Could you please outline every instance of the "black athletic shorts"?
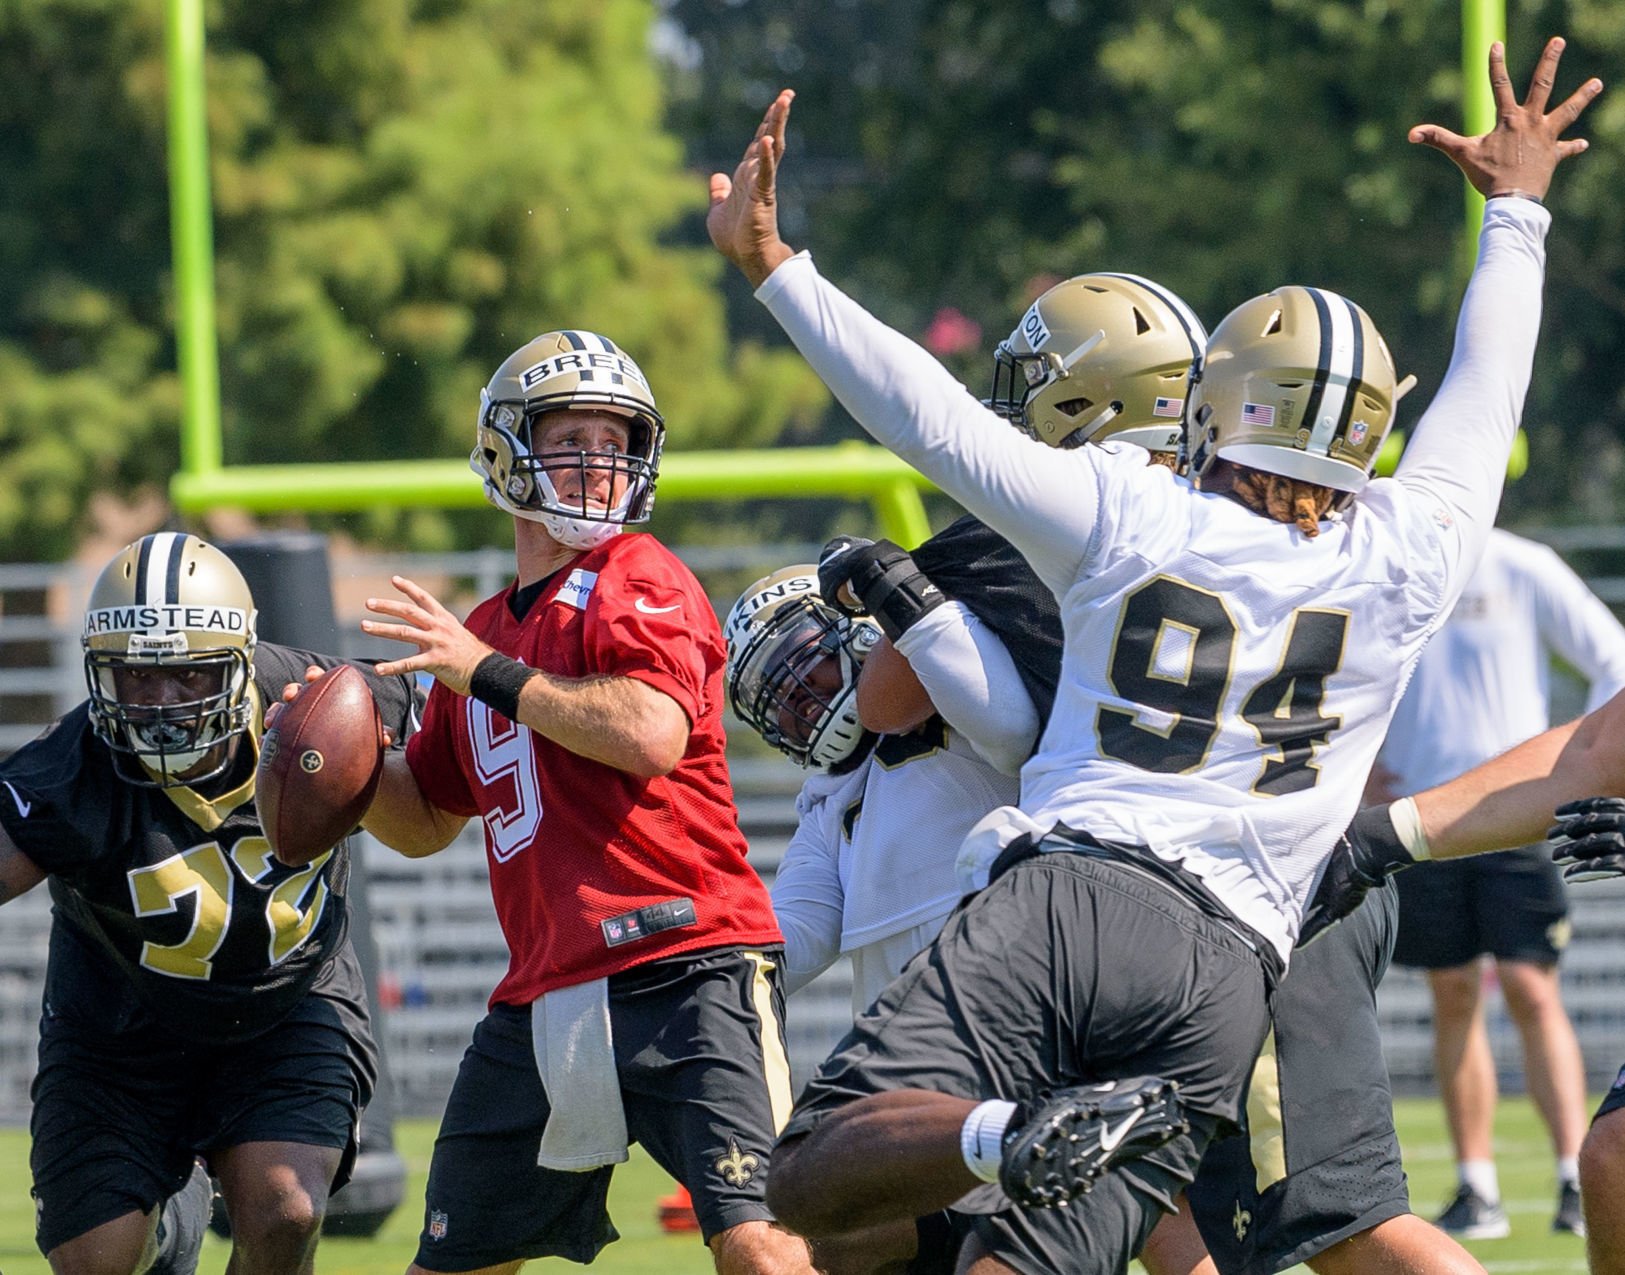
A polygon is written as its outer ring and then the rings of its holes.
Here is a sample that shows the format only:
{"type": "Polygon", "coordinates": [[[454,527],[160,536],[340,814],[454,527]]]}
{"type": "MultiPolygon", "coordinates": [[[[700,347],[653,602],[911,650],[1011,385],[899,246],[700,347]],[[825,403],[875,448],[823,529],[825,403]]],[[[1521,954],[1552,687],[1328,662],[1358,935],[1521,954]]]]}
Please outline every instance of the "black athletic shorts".
{"type": "Polygon", "coordinates": [[[1359,910],[1296,953],[1273,1002],[1273,1027],[1249,1086],[1246,1130],[1210,1144],[1188,1198],[1205,1243],[1222,1275],[1272,1275],[1313,1257],[1347,1237],[1409,1212],[1409,1196],[1394,1125],[1391,1095],[1376,1011],[1376,988],[1388,965],[1396,925],[1397,901],[1391,886],[1371,892],[1359,910]]]}
{"type": "MultiPolygon", "coordinates": [[[[778,950],[712,949],[640,965],[608,979],[611,1032],[629,1136],[690,1191],[704,1240],[746,1221],[772,1219],[763,1199],[769,1151],[791,1105],[790,1077],[783,1035],[783,996],[778,950]]],[[[535,1062],[531,1006],[496,1005],[476,1028],[443,1115],[431,1163],[417,1263],[425,1269],[457,1272],[550,1255],[586,1263],[617,1236],[606,1205],[612,1166],[575,1172],[543,1168],[537,1162],[541,1136],[551,1108],[535,1062]]]]}
{"type": "Polygon", "coordinates": [[[345,1150],[332,1190],[347,1182],[355,1154],[360,1113],[372,1095],[377,1076],[377,1053],[369,1029],[363,982],[352,951],[346,945],[331,969],[290,1013],[258,1038],[213,1047],[178,1041],[128,996],[121,1020],[100,1030],[65,1007],[45,1006],[39,1048],[39,1070],[33,1083],[30,1157],[37,1211],[36,1240],[42,1253],[129,1212],[149,1210],[187,1183],[197,1157],[249,1142],[283,1141],[345,1150]]]}
{"type": "Polygon", "coordinates": [[[1625,1067],[1622,1067],[1594,1115],[1593,1120],[1625,1107],[1625,1067]]]}
{"type": "Polygon", "coordinates": [[[915,1087],[972,1098],[1034,1099],[1063,1087],[1142,1074],[1180,1081],[1194,1128],[1151,1155],[1119,1166],[1069,1209],[1004,1211],[974,1218],[974,1232],[994,1255],[1021,1273],[1121,1271],[1195,1172],[1202,1150],[1217,1127],[1240,1116],[1242,1093],[1267,1028],[1266,977],[1259,957],[1237,932],[1131,866],[1078,853],[1054,851],[1018,862],[953,913],[936,942],[919,954],[861,1017],[803,1092],[783,1138],[805,1135],[848,1102],[877,1092],[915,1087]]]}
{"type": "Polygon", "coordinates": [[[1461,966],[1486,953],[1498,958],[1548,966],[1556,964],[1570,937],[1569,911],[1560,869],[1552,862],[1549,848],[1541,845],[1454,860],[1422,863],[1395,876],[1400,902],[1399,930],[1393,958],[1395,964],[1433,969],[1461,966]]]}

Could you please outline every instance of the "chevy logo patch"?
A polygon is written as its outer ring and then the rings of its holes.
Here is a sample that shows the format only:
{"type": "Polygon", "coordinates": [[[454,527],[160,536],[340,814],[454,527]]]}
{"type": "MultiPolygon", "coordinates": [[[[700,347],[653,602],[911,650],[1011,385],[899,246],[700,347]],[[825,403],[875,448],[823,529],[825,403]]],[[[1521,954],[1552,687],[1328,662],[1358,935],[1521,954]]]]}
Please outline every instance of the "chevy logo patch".
{"type": "Polygon", "coordinates": [[[596,585],[598,573],[577,568],[572,570],[558,591],[555,599],[579,609],[584,609],[596,585]]]}

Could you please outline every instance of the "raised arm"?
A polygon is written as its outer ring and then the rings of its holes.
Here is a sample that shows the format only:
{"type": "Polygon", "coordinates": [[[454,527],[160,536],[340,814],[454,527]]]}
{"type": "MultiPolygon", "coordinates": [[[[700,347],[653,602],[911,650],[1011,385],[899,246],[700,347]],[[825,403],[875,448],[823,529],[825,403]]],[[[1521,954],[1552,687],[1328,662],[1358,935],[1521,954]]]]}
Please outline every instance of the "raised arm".
{"type": "Polygon", "coordinates": [[[1059,453],[1012,429],[975,399],[928,352],[876,319],[820,276],[807,255],[794,253],[778,234],[776,202],[776,174],[793,93],[785,90],[770,107],[733,176],[713,174],[708,228],[715,246],[744,273],[805,358],[852,415],[872,435],[1014,543],[1048,586],[1058,591],[1073,583],[1093,529],[1098,500],[1097,457],[1085,450],[1059,453]]]}
{"type": "Polygon", "coordinates": [[[1465,138],[1434,124],[1413,127],[1409,140],[1445,152],[1487,201],[1478,261],[1459,314],[1451,363],[1441,387],[1416,429],[1395,476],[1407,486],[1426,490],[1444,503],[1460,528],[1462,552],[1456,579],[1463,582],[1482,549],[1499,502],[1509,451],[1521,416],[1539,325],[1545,237],[1551,217],[1541,205],[1559,161],[1587,149],[1584,139],[1560,139],[1602,87],[1600,80],[1590,79],[1551,112],[1546,111],[1565,42],[1555,37],[1544,48],[1524,103],[1518,104],[1506,71],[1503,45],[1492,44],[1488,66],[1498,114],[1495,129],[1481,137],[1465,138]]]}

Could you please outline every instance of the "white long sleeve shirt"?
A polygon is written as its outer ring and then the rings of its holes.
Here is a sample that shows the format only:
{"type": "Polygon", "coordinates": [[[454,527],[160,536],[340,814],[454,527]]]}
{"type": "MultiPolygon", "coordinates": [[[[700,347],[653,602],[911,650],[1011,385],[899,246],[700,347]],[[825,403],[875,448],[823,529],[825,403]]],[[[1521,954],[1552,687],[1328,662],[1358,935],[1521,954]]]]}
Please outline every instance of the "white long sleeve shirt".
{"type": "Polygon", "coordinates": [[[1625,628],[1552,549],[1498,529],[1491,533],[1483,557],[1448,618],[1423,653],[1391,723],[1379,761],[1396,775],[1396,792],[1406,796],[1448,780],[1549,727],[1551,655],[1561,656],[1589,681],[1588,709],[1598,706],[1625,686],[1625,628]]]}
{"type": "Polygon", "coordinates": [[[1058,598],[1066,641],[1060,689],[1038,752],[1023,770],[1020,808],[1005,818],[1012,833],[1064,823],[1106,840],[1139,844],[1195,873],[1235,915],[1269,940],[1285,961],[1326,857],[1353,812],[1409,670],[1474,567],[1492,523],[1528,380],[1538,328],[1548,212],[1529,200],[1490,201],[1473,280],[1464,299],[1451,366],[1394,479],[1375,482],[1314,540],[1146,464],[1138,449],[1110,446],[1058,452],[1013,430],[979,403],[926,352],[873,317],[820,276],[804,253],[782,264],[756,293],[860,425],[1013,543],[1058,598]]]}
{"type": "Polygon", "coordinates": [[[844,954],[852,958],[854,1014],[868,1005],[916,952],[933,940],[963,892],[955,871],[956,852],[967,831],[989,811],[1017,799],[1016,770],[1032,748],[1038,717],[1006,647],[960,603],[951,602],[931,612],[903,634],[899,646],[932,696],[942,718],[912,732],[881,736],[870,754],[848,774],[810,774],[797,799],[798,824],[775,876],[771,897],[785,942],[786,986],[793,993],[844,954]]]}

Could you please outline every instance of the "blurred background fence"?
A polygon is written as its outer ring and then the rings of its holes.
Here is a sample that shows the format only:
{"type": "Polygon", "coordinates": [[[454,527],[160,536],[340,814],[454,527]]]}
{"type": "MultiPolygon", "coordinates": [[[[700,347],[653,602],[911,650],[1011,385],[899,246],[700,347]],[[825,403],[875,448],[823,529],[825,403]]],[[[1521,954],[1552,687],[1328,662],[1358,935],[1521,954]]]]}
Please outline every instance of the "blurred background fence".
{"type": "MultiPolygon", "coordinates": [[[[426,860],[406,860],[362,836],[357,849],[365,858],[374,934],[380,957],[379,995],[399,1114],[438,1116],[466,1041],[508,959],[489,895],[478,825],[474,821],[457,844],[426,860]]],[[[73,566],[0,565],[0,754],[13,750],[84,696],[77,624],[93,571],[73,566]]],[[[1625,881],[1590,884],[1572,891],[1575,937],[1563,968],[1563,987],[1595,1089],[1610,1081],[1625,1056],[1625,881]]],[[[49,897],[43,886],[0,909],[0,1123],[23,1123],[28,1110],[49,918],[49,897]]],[[[511,578],[511,550],[490,549],[449,555],[334,554],[332,570],[344,655],[384,655],[358,628],[364,597],[388,592],[390,572],[405,574],[466,602],[493,594],[511,578]]],[[[794,825],[793,799],[802,774],[731,722],[730,752],[737,799],[755,867],[770,882],[794,825]]],[[[1385,982],[1380,998],[1388,1059],[1398,1093],[1423,1093],[1431,1088],[1429,999],[1421,975],[1396,969],[1385,982]]],[[[790,1000],[790,1058],[799,1082],[844,1031],[850,1017],[850,970],[843,961],[790,1000]]],[[[1519,530],[1558,548],[1615,611],[1625,613],[1625,527],[1519,530]]],[[[775,566],[816,556],[817,543],[679,549],[722,611],[748,580],[775,566]]],[[[1491,998],[1490,1033],[1503,1085],[1510,1092],[1522,1089],[1516,1035],[1496,996],[1491,998]]],[[[1558,670],[1554,713],[1563,718],[1579,710],[1582,689],[1558,670]]]]}

